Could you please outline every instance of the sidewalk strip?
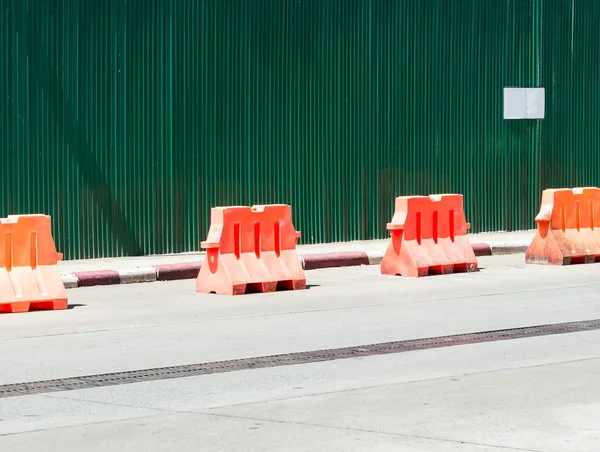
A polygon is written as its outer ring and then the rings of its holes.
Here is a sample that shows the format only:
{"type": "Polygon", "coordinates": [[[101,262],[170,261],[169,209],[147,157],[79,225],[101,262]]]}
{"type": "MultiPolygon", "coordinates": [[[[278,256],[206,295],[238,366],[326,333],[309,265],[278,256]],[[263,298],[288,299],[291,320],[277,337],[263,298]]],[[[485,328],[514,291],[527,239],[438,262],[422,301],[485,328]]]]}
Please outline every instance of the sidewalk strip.
{"type": "Polygon", "coordinates": [[[70,289],[79,287],[77,275],[71,273],[67,273],[65,274],[61,274],[61,278],[64,285],[66,289],[70,289]]]}
{"type": "Polygon", "coordinates": [[[494,244],[491,246],[492,250],[492,255],[503,255],[512,254],[525,253],[529,247],[530,243],[528,242],[506,242],[508,243],[494,244]]]}
{"type": "Polygon", "coordinates": [[[321,254],[307,254],[303,255],[304,261],[304,266],[305,270],[311,270],[329,268],[354,266],[369,265],[369,258],[366,252],[331,252],[333,253],[321,254]]]}
{"type": "MultiPolygon", "coordinates": [[[[62,279],[66,288],[87,287],[106,285],[192,279],[197,278],[203,260],[196,262],[192,262],[154,265],[147,267],[141,267],[129,269],[89,271],[76,272],[63,274],[62,279]]],[[[362,251],[337,252],[299,255],[305,270],[311,270],[368,265],[380,265],[384,254],[384,250],[366,252],[362,251]]],[[[525,253],[529,244],[523,242],[505,242],[492,244],[482,243],[471,244],[475,254],[477,257],[485,256],[525,253]]]]}
{"type": "Polygon", "coordinates": [[[476,244],[472,244],[472,246],[475,256],[479,257],[484,256],[491,256],[492,254],[492,250],[490,246],[490,245],[483,243],[480,243],[476,244]]]}
{"type": "Polygon", "coordinates": [[[88,287],[100,285],[109,285],[120,284],[121,280],[118,271],[110,270],[101,270],[97,271],[90,271],[74,272],[73,274],[77,277],[78,281],[78,287],[88,287]]]}
{"type": "Polygon", "coordinates": [[[165,281],[187,279],[193,279],[197,278],[203,261],[195,262],[176,264],[162,264],[153,266],[157,272],[157,281],[165,281]]]}
{"type": "Polygon", "coordinates": [[[152,267],[139,267],[137,268],[127,269],[123,269],[118,271],[120,279],[121,284],[137,283],[150,282],[155,282],[157,279],[157,272],[156,268],[152,267]]]}

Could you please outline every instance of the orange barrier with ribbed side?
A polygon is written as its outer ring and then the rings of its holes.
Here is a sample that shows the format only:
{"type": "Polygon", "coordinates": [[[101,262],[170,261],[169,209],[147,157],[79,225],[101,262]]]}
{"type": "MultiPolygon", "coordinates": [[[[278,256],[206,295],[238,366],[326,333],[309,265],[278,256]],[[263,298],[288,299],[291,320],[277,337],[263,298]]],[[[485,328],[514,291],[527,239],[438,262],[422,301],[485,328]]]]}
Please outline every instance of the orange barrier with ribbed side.
{"type": "Polygon", "coordinates": [[[463,205],[463,196],[458,194],[441,194],[441,195],[397,197],[395,201],[395,212],[391,222],[387,226],[392,238],[381,263],[381,274],[417,277],[432,274],[441,274],[477,271],[478,263],[467,235],[467,231],[470,226],[466,221],[463,205]]]}
{"type": "Polygon", "coordinates": [[[207,239],[200,245],[208,250],[196,282],[196,288],[198,292],[234,295],[249,292],[271,292],[279,289],[296,290],[306,288],[306,278],[296,248],[300,232],[296,231],[292,222],[290,205],[261,205],[250,207],[244,206],[216,207],[211,210],[211,224],[207,239]]]}
{"type": "Polygon", "coordinates": [[[57,253],[51,231],[51,220],[49,216],[43,215],[18,215],[0,219],[0,312],[24,312],[34,309],[59,310],[67,308],[67,296],[58,267],[58,261],[62,259],[62,253],[57,253]]]}
{"type": "Polygon", "coordinates": [[[533,240],[526,253],[526,262],[532,264],[542,264],[565,265],[580,263],[590,263],[600,261],[600,189],[595,187],[585,187],[569,189],[548,189],[543,191],[540,211],[535,219],[537,223],[537,230],[533,240]]]}

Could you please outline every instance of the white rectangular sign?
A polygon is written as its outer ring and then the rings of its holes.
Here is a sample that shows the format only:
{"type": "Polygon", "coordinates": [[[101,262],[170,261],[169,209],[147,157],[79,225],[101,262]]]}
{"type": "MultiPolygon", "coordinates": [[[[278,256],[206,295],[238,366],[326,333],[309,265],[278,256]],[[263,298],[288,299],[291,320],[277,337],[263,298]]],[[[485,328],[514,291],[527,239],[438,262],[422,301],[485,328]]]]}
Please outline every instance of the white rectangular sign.
{"type": "Polygon", "coordinates": [[[545,115],[545,88],[530,88],[504,87],[504,119],[544,119],[545,115]]]}

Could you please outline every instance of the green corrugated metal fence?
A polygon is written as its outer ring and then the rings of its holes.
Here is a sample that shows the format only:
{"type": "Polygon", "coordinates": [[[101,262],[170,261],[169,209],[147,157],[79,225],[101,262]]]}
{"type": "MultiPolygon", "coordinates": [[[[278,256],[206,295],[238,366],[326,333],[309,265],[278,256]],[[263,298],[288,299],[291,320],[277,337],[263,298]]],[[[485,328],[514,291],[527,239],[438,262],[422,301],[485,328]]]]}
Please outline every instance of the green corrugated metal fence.
{"type": "Polygon", "coordinates": [[[599,185],[600,115],[600,2],[596,0],[11,0],[0,0],[0,150],[4,158],[0,215],[38,212],[52,214],[57,245],[67,258],[128,255],[196,250],[208,229],[211,205],[286,203],[293,205],[295,222],[304,243],[385,237],[395,195],[462,192],[474,231],[511,230],[533,227],[542,187],[599,185]],[[505,121],[503,117],[503,86],[546,87],[546,119],[505,121]]]}

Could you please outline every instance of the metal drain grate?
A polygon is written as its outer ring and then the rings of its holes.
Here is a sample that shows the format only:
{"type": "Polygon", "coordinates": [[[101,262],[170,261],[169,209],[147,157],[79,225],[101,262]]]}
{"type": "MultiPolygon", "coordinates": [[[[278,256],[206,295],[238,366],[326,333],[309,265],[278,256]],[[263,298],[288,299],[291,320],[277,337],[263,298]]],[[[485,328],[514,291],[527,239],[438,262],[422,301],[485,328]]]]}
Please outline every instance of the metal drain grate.
{"type": "Polygon", "coordinates": [[[333,349],[328,349],[214,362],[120,372],[50,380],[0,385],[0,398],[102,387],[221,373],[282,366],[388,354],[498,341],[596,330],[600,330],[600,319],[592,320],[473,333],[373,344],[333,349]]]}

